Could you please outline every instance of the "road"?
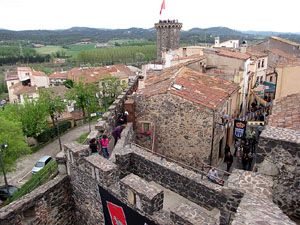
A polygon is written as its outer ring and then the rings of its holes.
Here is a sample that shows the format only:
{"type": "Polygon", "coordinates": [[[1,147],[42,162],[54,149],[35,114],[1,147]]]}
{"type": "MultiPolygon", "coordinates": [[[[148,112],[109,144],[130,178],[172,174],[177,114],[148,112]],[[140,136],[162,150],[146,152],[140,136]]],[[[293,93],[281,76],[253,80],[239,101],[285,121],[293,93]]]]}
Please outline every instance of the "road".
{"type": "MultiPolygon", "coordinates": [[[[42,148],[38,151],[30,155],[28,155],[19,159],[16,164],[16,171],[8,173],[7,176],[8,183],[15,186],[20,187],[31,177],[31,171],[34,165],[41,157],[45,155],[49,155],[53,157],[55,157],[60,150],[59,144],[59,140],[57,138],[56,140],[42,148]]],[[[74,141],[75,139],[79,137],[83,134],[89,131],[89,126],[90,125],[86,124],[84,125],[76,128],[61,136],[61,140],[62,146],[67,143],[74,141]]],[[[91,126],[92,130],[94,130],[95,124],[98,122],[91,122],[91,126]]],[[[0,180],[1,185],[4,185],[4,180],[2,176],[1,182],[0,180]]]]}

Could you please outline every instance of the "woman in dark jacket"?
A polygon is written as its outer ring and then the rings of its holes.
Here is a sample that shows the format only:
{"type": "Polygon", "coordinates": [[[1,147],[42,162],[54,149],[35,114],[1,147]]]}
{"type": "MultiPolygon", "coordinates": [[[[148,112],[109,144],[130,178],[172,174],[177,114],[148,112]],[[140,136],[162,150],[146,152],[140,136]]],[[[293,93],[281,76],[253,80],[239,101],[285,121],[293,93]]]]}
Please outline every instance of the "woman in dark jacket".
{"type": "Polygon", "coordinates": [[[227,165],[227,172],[231,171],[230,170],[230,168],[233,162],[233,155],[232,157],[230,150],[225,157],[225,160],[224,160],[227,165]]]}

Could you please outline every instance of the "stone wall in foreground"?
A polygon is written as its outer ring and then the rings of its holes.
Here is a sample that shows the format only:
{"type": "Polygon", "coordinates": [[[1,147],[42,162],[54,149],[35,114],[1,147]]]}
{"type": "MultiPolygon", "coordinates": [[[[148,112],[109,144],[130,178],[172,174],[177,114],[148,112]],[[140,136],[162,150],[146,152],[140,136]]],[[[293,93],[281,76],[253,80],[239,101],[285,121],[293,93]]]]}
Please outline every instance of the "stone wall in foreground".
{"type": "Polygon", "coordinates": [[[74,202],[72,198],[72,188],[71,190],[70,180],[68,176],[59,176],[38,188],[32,192],[26,195],[6,206],[0,210],[0,225],[19,224],[44,224],[55,225],[59,224],[70,225],[76,224],[74,218],[74,202]]]}
{"type": "Polygon", "coordinates": [[[293,130],[281,128],[275,128],[269,126],[261,134],[257,150],[257,164],[258,172],[272,177],[274,181],[273,188],[273,201],[288,215],[300,218],[300,132],[293,130]]]}

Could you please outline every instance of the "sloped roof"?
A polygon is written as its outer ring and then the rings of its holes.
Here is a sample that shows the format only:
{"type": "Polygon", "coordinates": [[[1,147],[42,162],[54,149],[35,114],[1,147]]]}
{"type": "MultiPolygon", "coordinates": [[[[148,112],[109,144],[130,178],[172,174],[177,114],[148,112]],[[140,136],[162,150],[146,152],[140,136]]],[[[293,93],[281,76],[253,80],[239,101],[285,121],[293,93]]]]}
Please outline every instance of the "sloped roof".
{"type": "Polygon", "coordinates": [[[26,94],[36,93],[37,91],[37,87],[35,86],[22,86],[22,88],[18,90],[17,89],[14,93],[15,95],[26,94]]]}
{"type": "Polygon", "coordinates": [[[32,75],[35,76],[47,76],[44,72],[40,71],[32,71],[32,75]]]}
{"type": "Polygon", "coordinates": [[[190,59],[203,59],[207,58],[203,55],[197,54],[193,54],[195,55],[192,55],[184,57],[173,58],[171,61],[176,61],[190,59]]]}
{"type": "Polygon", "coordinates": [[[296,46],[300,46],[300,44],[289,40],[274,36],[271,36],[270,39],[274,39],[285,43],[291,45],[296,46]]]}
{"type": "Polygon", "coordinates": [[[30,67],[17,67],[17,71],[22,71],[31,72],[32,71],[30,67]]]}
{"type": "Polygon", "coordinates": [[[268,124],[271,126],[276,127],[287,128],[295,130],[300,130],[300,93],[289,95],[288,96],[281,98],[277,100],[275,100],[274,104],[273,102],[272,113],[269,118],[268,124]]]}
{"type": "Polygon", "coordinates": [[[239,89],[238,85],[220,78],[200,73],[190,69],[186,67],[181,65],[171,67],[164,70],[160,73],[147,78],[146,83],[146,87],[138,91],[138,93],[142,94],[146,97],[169,92],[173,94],[181,97],[185,99],[201,105],[211,109],[214,109],[230,95],[234,92],[239,89]],[[174,84],[178,85],[183,87],[181,89],[177,89],[171,86],[174,84]]]}
{"type": "Polygon", "coordinates": [[[265,50],[270,53],[277,54],[277,55],[290,60],[292,61],[296,61],[299,60],[299,59],[290,54],[284,52],[278,49],[268,49],[270,50],[265,50]]]}
{"type": "Polygon", "coordinates": [[[215,53],[222,56],[224,56],[234,58],[245,60],[249,59],[250,57],[249,55],[237,52],[227,50],[223,49],[221,49],[215,53]]]}
{"type": "Polygon", "coordinates": [[[19,79],[18,75],[14,72],[15,73],[6,73],[5,76],[5,81],[14,80],[19,80],[19,79]]]}
{"type": "Polygon", "coordinates": [[[68,77],[68,76],[67,72],[54,72],[53,74],[49,75],[49,78],[58,78],[67,79],[68,77]]]}
{"type": "Polygon", "coordinates": [[[246,50],[246,54],[250,56],[259,58],[263,57],[267,57],[268,55],[268,54],[263,52],[252,49],[247,48],[249,49],[246,50]]]}

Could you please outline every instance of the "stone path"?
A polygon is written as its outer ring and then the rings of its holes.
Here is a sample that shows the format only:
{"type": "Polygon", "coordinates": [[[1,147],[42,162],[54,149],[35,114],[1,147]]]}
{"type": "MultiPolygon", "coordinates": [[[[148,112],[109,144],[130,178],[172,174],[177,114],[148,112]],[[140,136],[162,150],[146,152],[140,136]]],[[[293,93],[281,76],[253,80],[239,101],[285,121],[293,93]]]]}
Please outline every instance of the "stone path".
{"type": "MultiPolygon", "coordinates": [[[[20,187],[31,177],[31,171],[34,165],[41,157],[45,155],[49,155],[53,157],[57,156],[56,155],[60,150],[59,144],[59,140],[57,138],[56,140],[42,148],[38,151],[32,154],[19,159],[16,164],[16,171],[8,173],[7,176],[8,183],[15,186],[20,187]]],[[[71,142],[75,140],[75,139],[79,137],[83,134],[89,131],[89,127],[88,122],[87,124],[77,127],[73,129],[65,134],[61,136],[61,137],[62,148],[65,143],[71,142]]],[[[96,122],[91,122],[91,126],[92,130],[94,130],[96,122]]],[[[0,185],[4,184],[4,179],[5,178],[1,177],[0,185]]]]}

